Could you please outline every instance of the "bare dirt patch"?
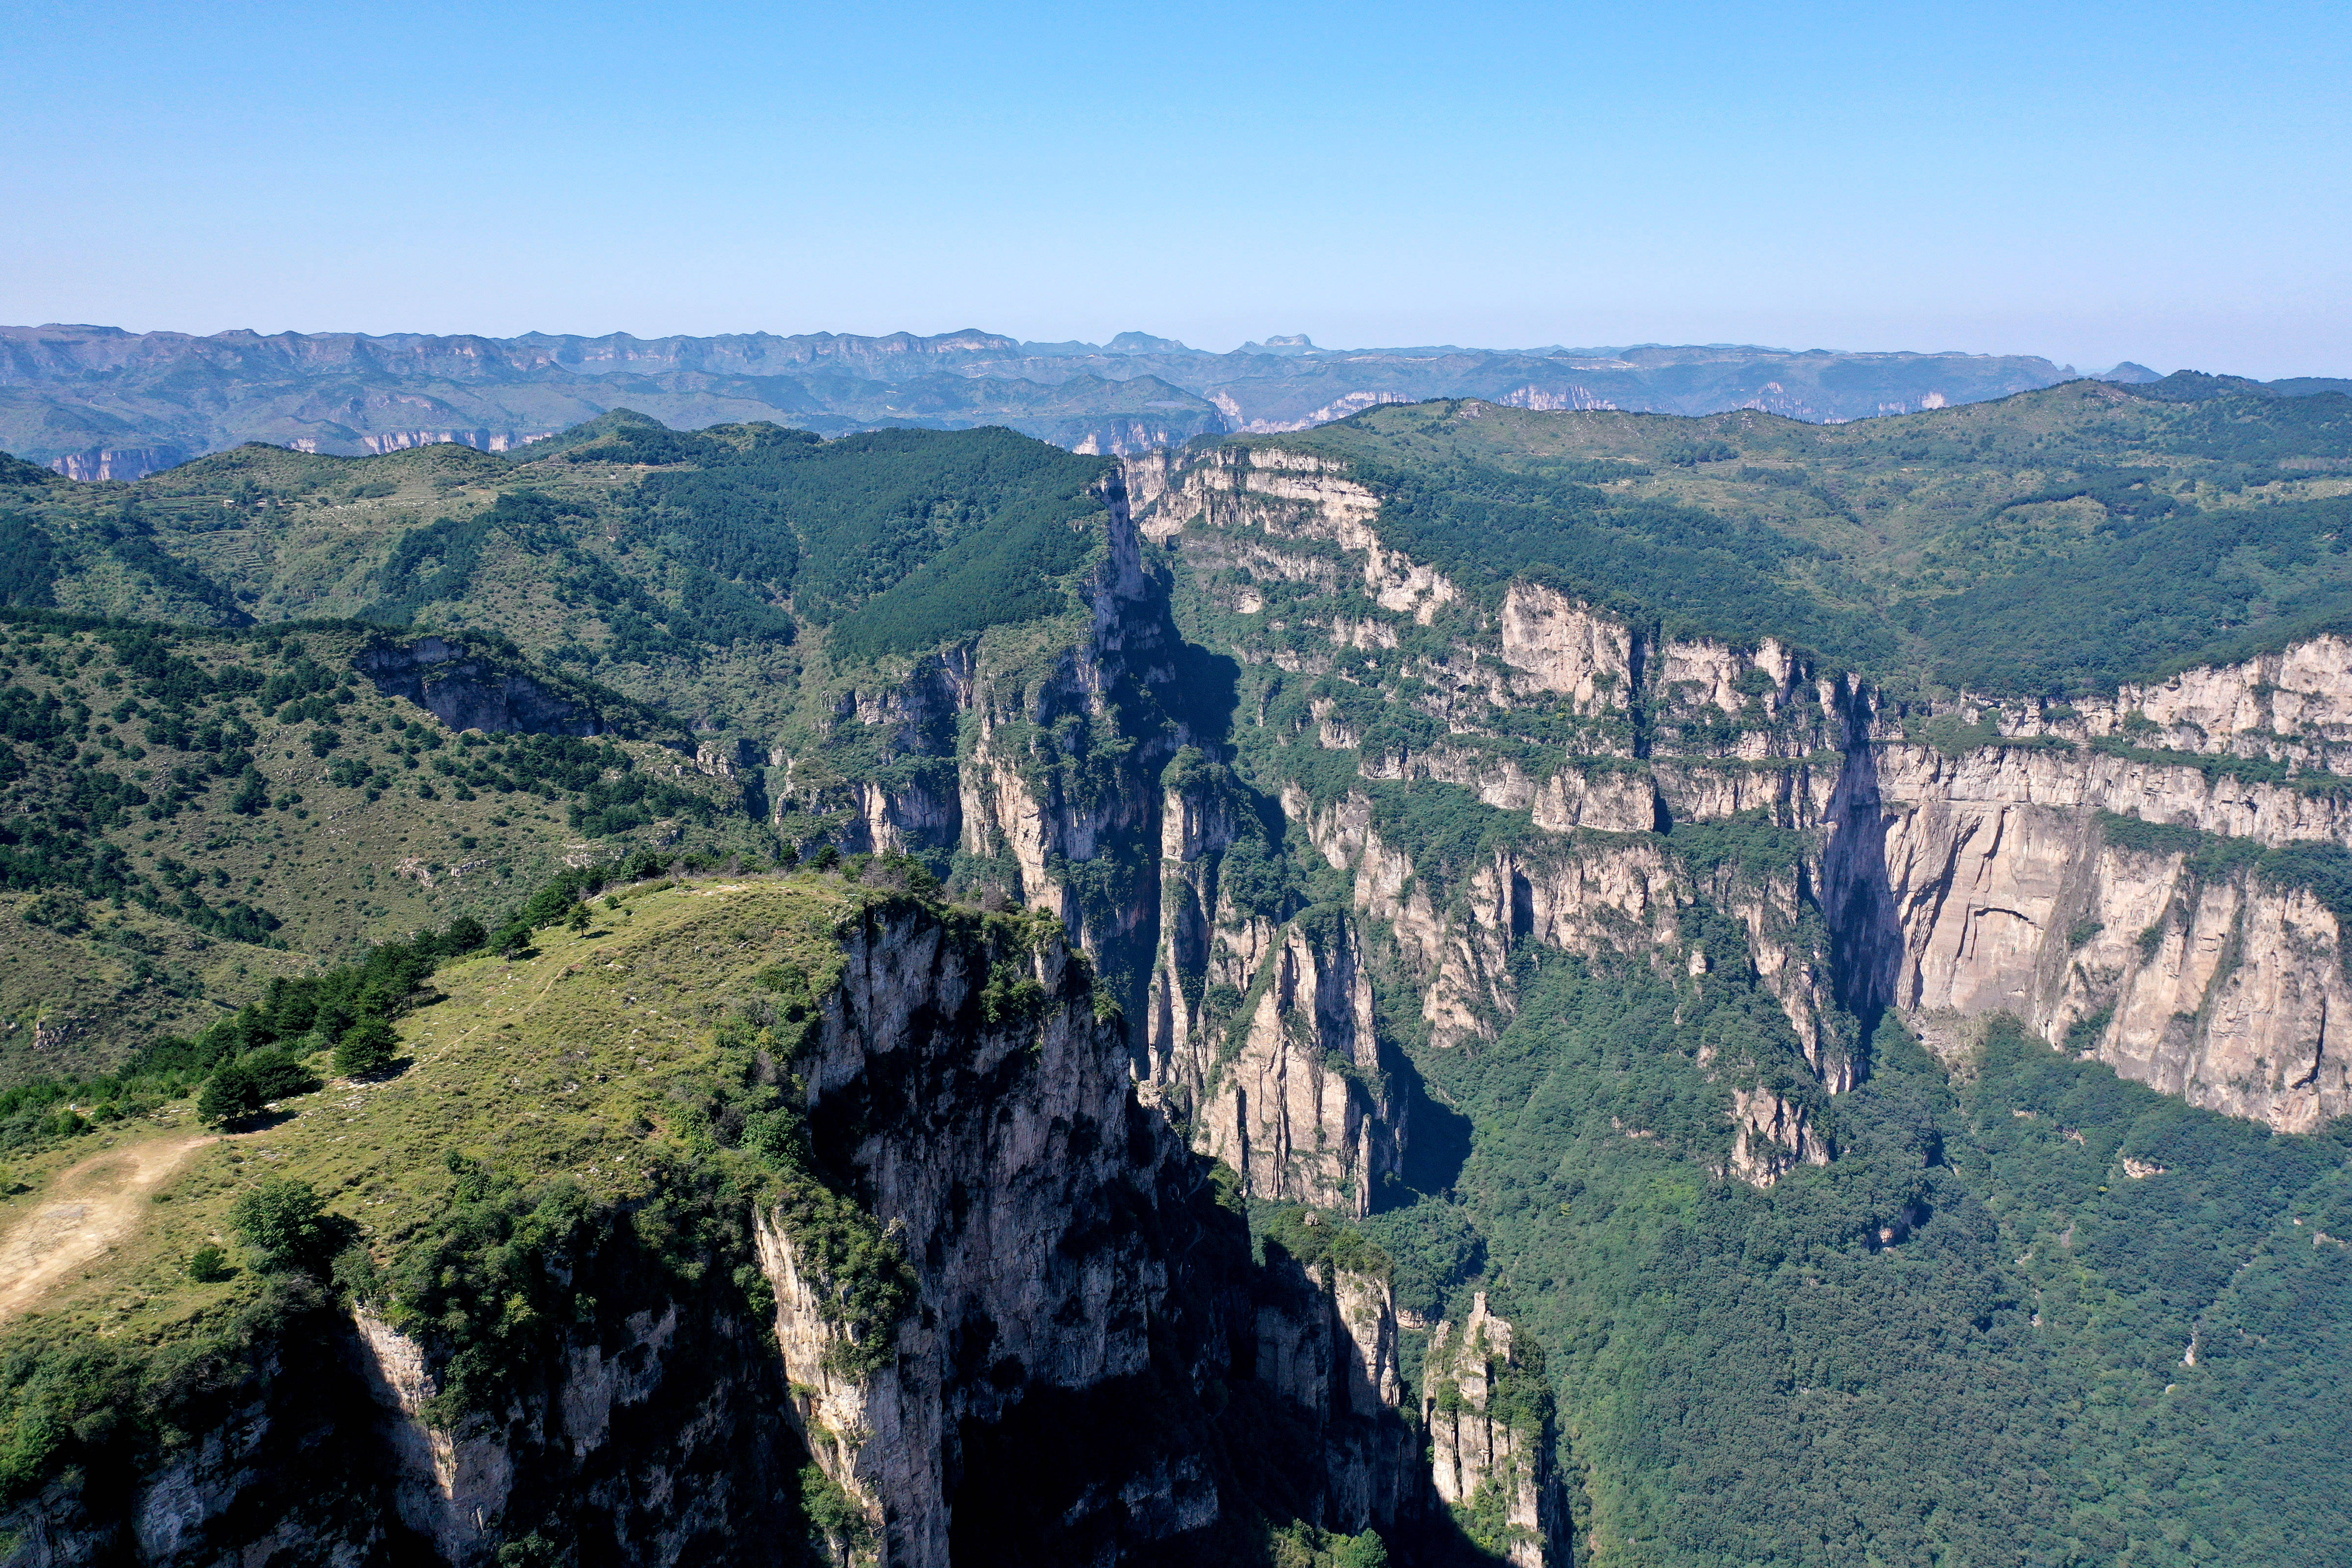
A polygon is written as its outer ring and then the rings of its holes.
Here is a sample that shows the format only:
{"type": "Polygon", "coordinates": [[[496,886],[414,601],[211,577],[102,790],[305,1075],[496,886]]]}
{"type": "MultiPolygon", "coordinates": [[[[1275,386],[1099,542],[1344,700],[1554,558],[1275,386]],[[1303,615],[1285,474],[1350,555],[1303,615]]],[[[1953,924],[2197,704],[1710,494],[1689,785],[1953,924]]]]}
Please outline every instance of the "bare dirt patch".
{"type": "Polygon", "coordinates": [[[111,1249],[150,1216],[149,1195],[196,1150],[217,1140],[200,1136],[148,1141],[105,1152],[68,1168],[56,1178],[37,1208],[0,1238],[0,1320],[25,1310],[54,1284],[111,1249]]]}

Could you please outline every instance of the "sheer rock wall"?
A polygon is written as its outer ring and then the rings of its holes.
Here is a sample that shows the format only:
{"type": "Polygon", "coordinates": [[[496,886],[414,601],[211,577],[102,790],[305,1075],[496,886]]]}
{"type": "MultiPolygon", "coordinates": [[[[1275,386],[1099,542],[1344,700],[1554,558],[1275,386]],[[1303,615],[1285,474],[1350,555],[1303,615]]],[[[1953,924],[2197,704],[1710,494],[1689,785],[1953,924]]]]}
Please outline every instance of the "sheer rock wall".
{"type": "MultiPolygon", "coordinates": [[[[1577,952],[1659,950],[1662,963],[1695,890],[1677,890],[1664,857],[1592,837],[1746,816],[1811,836],[1795,885],[1746,897],[1752,959],[1832,1093],[1861,1069],[1830,1025],[1839,1003],[1925,1018],[2013,1012],[2054,1046],[2085,1052],[2201,1106],[2304,1130],[2352,1109],[2352,1058],[2330,1041],[2348,1006],[2338,920],[2310,877],[2180,845],[2158,851],[2105,841],[2102,813],[2248,841],[2267,849],[2352,846],[2352,792],[2297,775],[2352,771],[2352,638],[2330,637],[2064,706],[1967,699],[1904,710],[1768,638],[1753,647],[1665,637],[1554,589],[1520,581],[1486,603],[1386,544],[1377,499],[1341,463],[1259,446],[1158,460],[1138,489],[1140,532],[1181,552],[1248,661],[1326,676],[1349,647],[1440,651],[1410,661],[1411,686],[1381,694],[1435,721],[1442,738],[1373,743],[1348,703],[1318,699],[1318,743],[1357,754],[1365,779],[1450,782],[1575,847],[1557,857],[1509,851],[1441,892],[1412,846],[1381,835],[1364,796],[1282,795],[1325,858],[1352,872],[1354,908],[1381,925],[1425,986],[1418,1009],[1437,1045],[1478,1039],[1513,1012],[1506,958],[1523,937],[1577,952]],[[1531,751],[1509,714],[1542,707],[1564,750],[1531,751]],[[1310,584],[1331,600],[1276,610],[1252,583],[1310,584]],[[1920,721],[1955,719],[1969,728],[1946,751],[1913,739],[1920,721]],[[2274,771],[2213,766],[2206,759],[2251,759],[2274,771]]],[[[1759,1180],[1788,1163],[1828,1157],[1799,1107],[1738,1086],[1730,1169],[1759,1180]]]]}

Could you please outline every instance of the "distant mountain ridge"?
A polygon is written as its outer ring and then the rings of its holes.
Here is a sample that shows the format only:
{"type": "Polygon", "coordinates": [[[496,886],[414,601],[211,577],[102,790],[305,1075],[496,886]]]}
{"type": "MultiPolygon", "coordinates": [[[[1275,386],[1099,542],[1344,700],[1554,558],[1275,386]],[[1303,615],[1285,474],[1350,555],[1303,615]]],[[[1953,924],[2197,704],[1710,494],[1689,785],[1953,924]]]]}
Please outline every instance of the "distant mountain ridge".
{"type": "MultiPolygon", "coordinates": [[[[207,336],[55,323],[0,329],[0,445],[79,479],[128,479],[251,440],[335,456],[375,454],[446,442],[507,451],[627,405],[682,429],[762,418],[833,436],[870,428],[1003,426],[1082,453],[1127,455],[1217,434],[1274,434],[1307,428],[1382,405],[1468,396],[1528,409],[1604,409],[1699,415],[1747,407],[1822,424],[1983,401],[2074,379],[2074,370],[2036,356],[1804,351],[1726,344],[1486,350],[1449,345],[1332,351],[1291,333],[1218,354],[1141,331],[1122,332],[1108,343],[1027,342],[972,329],[937,334],[738,333],[702,337],[528,333],[517,336],[226,331],[207,336]]],[[[2157,373],[2127,363],[2105,374],[2119,382],[2158,382],[2157,373]]],[[[2289,396],[2340,384],[2301,381],[2267,389],[2289,396]]]]}

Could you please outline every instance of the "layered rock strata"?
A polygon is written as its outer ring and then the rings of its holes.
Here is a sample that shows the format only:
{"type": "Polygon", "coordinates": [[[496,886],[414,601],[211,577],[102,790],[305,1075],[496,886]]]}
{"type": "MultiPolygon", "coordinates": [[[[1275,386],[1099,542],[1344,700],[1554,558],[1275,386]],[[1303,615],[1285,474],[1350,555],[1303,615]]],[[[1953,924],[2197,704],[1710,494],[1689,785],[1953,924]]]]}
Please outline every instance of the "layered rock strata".
{"type": "MultiPolygon", "coordinates": [[[[1859,1070],[1829,994],[1863,1015],[1891,1006],[1916,1020],[2013,1012],[2045,1038],[2199,1104],[2300,1131],[2352,1110],[2352,1067],[2330,1042],[2347,1006],[2333,866],[2315,859],[2352,845],[2352,791],[2332,776],[2352,769],[2352,639],[2325,635],[2269,654],[2063,704],[1968,700],[1902,709],[1769,638],[1752,647],[1663,637],[1549,587],[1519,581],[1484,601],[1384,542],[1378,495],[1331,460],[1253,444],[1132,466],[1140,532],[1182,552],[1241,659],[1321,677],[1342,672],[1349,649],[1416,647],[1400,680],[1366,700],[1412,705],[1442,739],[1372,742],[1377,706],[1318,696],[1314,732],[1324,748],[1354,752],[1363,779],[1456,784],[1545,835],[1638,834],[1744,816],[1813,837],[1794,888],[1748,898],[1755,967],[1782,1001],[1816,1077],[1834,1093],[1859,1070]],[[2272,855],[2195,844],[2101,833],[2112,816],[2249,843],[2272,855]],[[1566,752],[1535,752],[1511,738],[1526,709],[1541,709],[1566,752]],[[1811,909],[1826,918],[1827,933],[1790,942],[1811,909]],[[1316,590],[1275,608],[1277,582],[1316,590]]],[[[1370,802],[1290,788],[1283,801],[1328,860],[1351,871],[1356,911],[1384,924],[1424,987],[1419,1009],[1435,1044],[1476,1040],[1510,1015],[1507,943],[1529,938],[1576,952],[1668,952],[1688,900],[1656,853],[1586,845],[1558,858],[1507,852],[1458,898],[1434,889],[1414,849],[1371,828],[1370,802]]],[[[1830,1153],[1795,1104],[1737,1089],[1730,1170],[1754,1178],[1830,1153]]]]}
{"type": "Polygon", "coordinates": [[[2012,1013],[2053,1046],[2107,1061],[2120,1073],[2200,1105],[2302,1132],[2352,1110],[2352,1057],[2337,1039],[2352,1014],[2340,918],[2311,879],[2332,869],[2328,860],[2269,859],[2198,832],[2241,827],[2236,843],[2284,852],[2341,853],[2331,805],[2282,789],[2270,793],[2308,811],[2269,810],[2258,792],[2216,786],[2194,770],[1996,748],[1949,760],[1924,748],[1882,744],[1853,752],[1825,865],[1847,933],[1848,966],[1858,996],[1918,1016],[2012,1013]],[[2144,842],[2104,827],[2129,806],[2134,819],[2193,830],[2144,842]]]}

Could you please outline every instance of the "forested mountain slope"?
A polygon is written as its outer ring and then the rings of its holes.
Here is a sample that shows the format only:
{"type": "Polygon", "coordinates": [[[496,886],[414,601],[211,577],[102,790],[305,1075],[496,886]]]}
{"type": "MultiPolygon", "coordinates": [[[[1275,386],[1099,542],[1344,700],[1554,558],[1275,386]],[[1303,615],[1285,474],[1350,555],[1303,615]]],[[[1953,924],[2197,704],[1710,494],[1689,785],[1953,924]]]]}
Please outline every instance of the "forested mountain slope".
{"type": "Polygon", "coordinates": [[[889,1561],[1589,1562],[1621,1564],[2326,1563],[2345,1529],[2352,1091],[2342,923],[2352,911],[2352,401],[2178,379],[2137,389],[2083,383],[1849,426],[1436,402],[1115,461],[987,430],[817,437],[755,423],[686,434],[622,413],[505,455],[446,445],[359,459],[247,447],[123,486],[0,473],[15,920],[44,977],[0,978],[24,1226],[97,1142],[134,1149],[261,1085],[293,1096],[210,1153],[167,1225],[11,1329],[12,1526],[42,1561],[96,1561],[165,1496],[195,1498],[138,1551],[191,1563],[281,1527],[321,1554],[426,1551],[456,1563],[584,1560],[607,1535],[629,1562],[778,1539],[889,1561]],[[336,1247],[282,1267],[226,1215],[266,1168],[312,1182],[336,1247]],[[383,1477],[323,1515],[271,1498],[280,1447],[341,1442],[383,1477]],[[378,1384],[303,1405],[271,1368],[289,1335],[354,1336],[378,1384]],[[108,1026],[58,1046],[68,952],[113,965],[158,942],[108,1026]],[[115,1376],[158,1378],[134,1427],[82,1429],[115,1376]],[[204,1236],[239,1247],[228,1292],[171,1279],[204,1236]],[[252,1412],[234,1453],[192,1438],[229,1407],[252,1412]],[[180,1356],[247,1370],[189,1383],[139,1370],[180,1356]],[[117,1370],[75,1370],[65,1348],[95,1331],[117,1370]],[[559,1277],[607,1270],[585,1308],[559,1277]]]}

